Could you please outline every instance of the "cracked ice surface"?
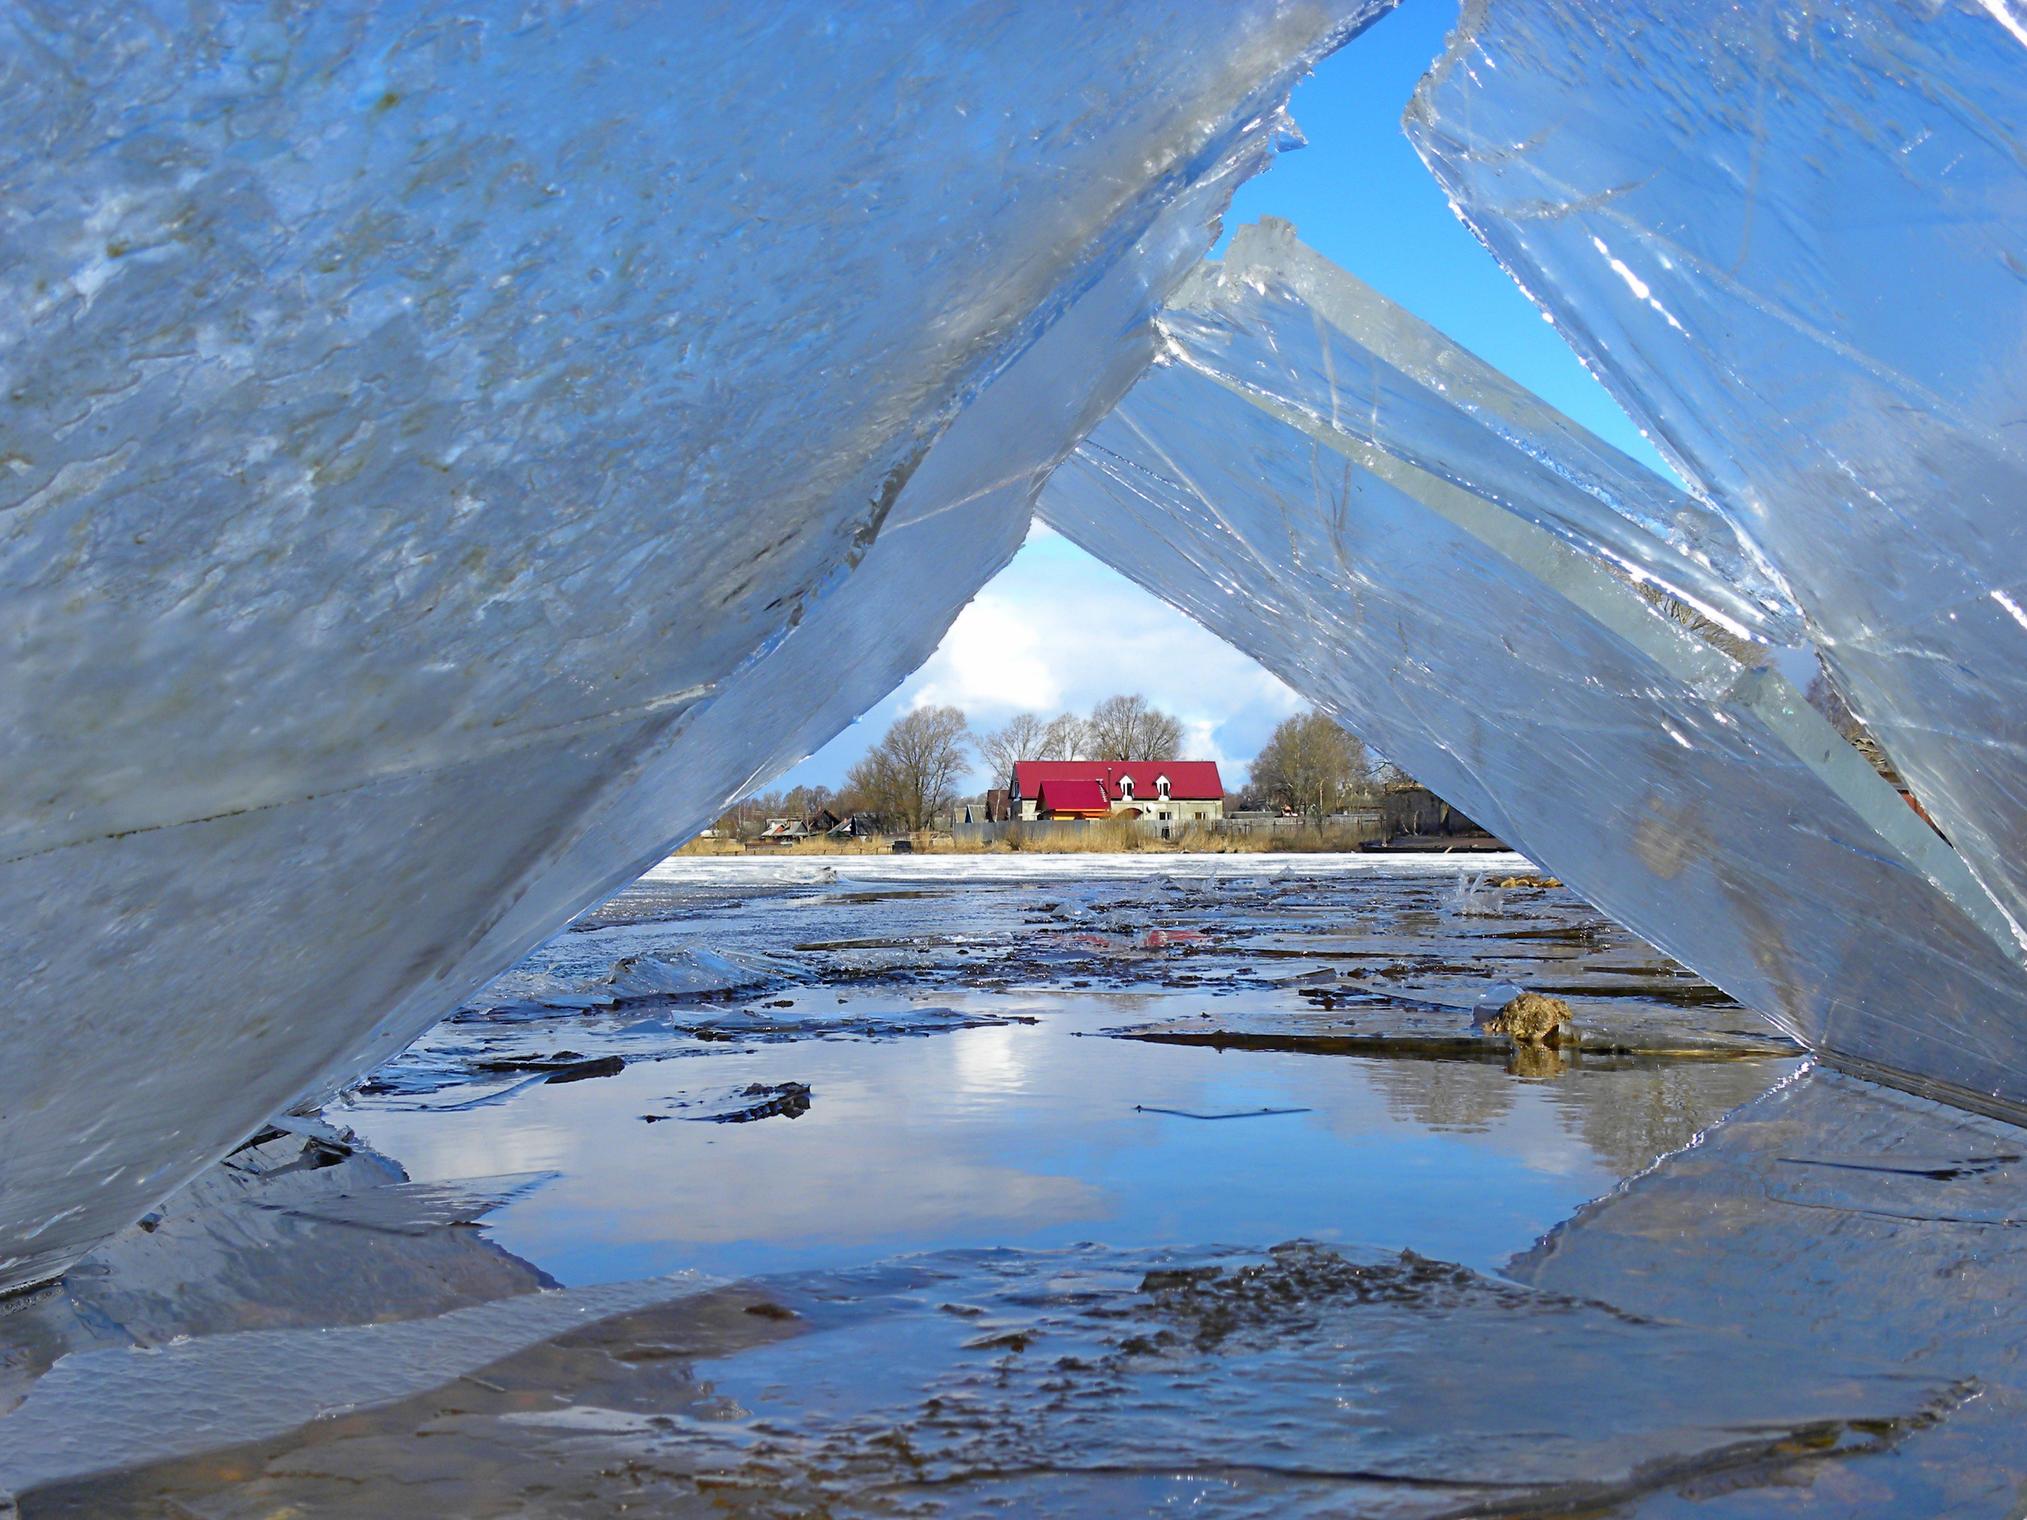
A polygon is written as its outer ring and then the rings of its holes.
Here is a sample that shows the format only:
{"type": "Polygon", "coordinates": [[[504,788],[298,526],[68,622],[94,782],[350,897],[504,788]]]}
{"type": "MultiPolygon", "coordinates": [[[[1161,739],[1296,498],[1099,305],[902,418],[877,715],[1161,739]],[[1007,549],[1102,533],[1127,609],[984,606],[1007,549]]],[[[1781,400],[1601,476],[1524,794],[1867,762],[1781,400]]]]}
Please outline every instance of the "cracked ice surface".
{"type": "Polygon", "coordinates": [[[904,675],[1020,540],[1035,484],[1140,362],[1147,313],[1231,187],[1268,152],[1294,74],[1382,5],[1339,3],[1140,7],[1133,27],[1071,5],[850,15],[535,10],[510,23],[422,2],[215,14],[156,5],[0,6],[0,365],[11,401],[0,446],[0,627],[10,671],[0,695],[0,912],[6,916],[9,1058],[0,1069],[0,1289],[52,1274],[288,1102],[386,1055],[750,784],[818,745],[904,675]]]}
{"type": "Polygon", "coordinates": [[[1680,469],[1763,553],[1791,588],[1843,690],[2020,934],[2027,917],[2027,398],[2020,379],[2027,342],[2027,36],[2004,3],[1733,7],[1506,0],[1467,5],[1464,25],[1409,111],[1409,134],[1468,222],[1680,469]]]}
{"type": "Polygon", "coordinates": [[[1833,1054],[2017,1102],[2027,1100],[2019,1014],[2027,986],[2007,925],[1960,861],[1745,640],[1689,610],[1700,595],[1747,626],[1780,620],[1779,598],[1745,578],[1727,598],[1708,572],[1739,552],[1725,525],[1656,481],[1642,488],[1639,514],[1619,514],[1598,463],[1608,450],[1538,404],[1294,240],[1284,225],[1242,231],[1223,267],[1207,266],[1162,317],[1164,358],[1051,480],[1040,510],[1058,530],[1175,602],[1351,724],[1415,774],[1629,927],[1800,1038],[1833,1054]]]}

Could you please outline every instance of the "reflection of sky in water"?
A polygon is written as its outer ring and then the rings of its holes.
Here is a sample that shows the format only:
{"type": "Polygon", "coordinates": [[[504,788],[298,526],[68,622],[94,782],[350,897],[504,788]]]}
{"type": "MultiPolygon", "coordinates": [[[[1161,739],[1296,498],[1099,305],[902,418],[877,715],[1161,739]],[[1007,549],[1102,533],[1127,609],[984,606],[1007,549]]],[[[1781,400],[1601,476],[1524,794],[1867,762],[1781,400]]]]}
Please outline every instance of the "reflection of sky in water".
{"type": "MultiPolygon", "coordinates": [[[[1024,993],[976,1001],[993,1012],[1034,1011],[1042,1023],[888,1041],[805,1041],[631,1066],[614,1078],[531,1089],[506,1103],[462,1113],[425,1115],[361,1108],[348,1118],[420,1180],[553,1168],[560,1178],[490,1219],[493,1238],[568,1283],[620,1279],[688,1267],[733,1274],[851,1263],[890,1253],[971,1245],[1270,1243],[1298,1236],[1417,1251],[1492,1269],[1622,1176],[1571,1120],[1599,1108],[1648,1106],[1653,1072],[1577,1070],[1551,1083],[1519,1082],[1494,1065],[1241,1053],[1078,1037],[1080,1033],[1175,1010],[1154,997],[1024,993]],[[803,1117],[734,1125],[642,1121],[671,1097],[788,1079],[812,1085],[815,1104],[803,1117]],[[1207,1113],[1301,1107],[1309,1113],[1209,1121],[1137,1112],[1135,1104],[1207,1113]]],[[[1773,1078],[1775,1066],[1728,1071],[1738,1101],[1773,1078]]]]}
{"type": "MultiPolygon", "coordinates": [[[[152,1345],[174,1341],[156,1284],[196,1281],[194,1350],[179,1351],[147,1424],[180,1450],[216,1440],[219,1389],[260,1414],[359,1401],[401,1335],[436,1336],[423,1306],[527,1288],[536,1269],[626,1294],[681,1268],[745,1278],[804,1321],[786,1341],[713,1360],[695,1388],[669,1348],[772,1339],[783,1327],[726,1299],[551,1343],[386,1415],[282,1438],[267,1486],[232,1512],[278,1512],[338,1484],[352,1513],[395,1513],[426,1482],[551,1494],[562,1466],[635,1505],[639,1443],[721,1474],[753,1442],[787,1442],[754,1466],[764,1489],[789,1469],[849,1471],[872,1492],[920,1480],[913,1453],[931,1445],[989,1470],[1130,1469],[1146,1454],[1192,1446],[1206,1462],[1454,1473],[1453,1430],[1501,1482],[1633,1460],[1654,1431],[1666,1445],[1734,1444],[1742,1422],[1834,1409],[1893,1415],[1915,1397],[1894,1362],[1861,1386],[1844,1360],[1793,1391],[1788,1352],[1739,1334],[1718,1291],[1720,1359],[1695,1312],[1638,1322],[1475,1286],[1460,1300],[1450,1268],[1378,1260],[1401,1248],[1495,1272],[1553,1228],[1791,1068],[1792,1060],[1615,1061],[1596,1052],[1554,1076],[1519,1078],[1503,1062],[1241,1051],[1104,1038],[1110,1028],[1379,1033],[1464,1027],[1487,986],[1567,987],[1602,1045],[1630,1000],[1666,1026],[1723,1022],[1647,950],[1565,895],[1524,887],[1462,891],[1478,865],[1318,862],[1313,869],[1082,878],[1054,862],[949,880],[916,865],[897,891],[790,861],[729,884],[669,867],[614,899],[332,1111],[424,1184],[549,1173],[538,1187],[381,1189],[388,1218],[505,1195],[484,1230],[380,1231],[365,1163],[271,1176],[253,1251],[204,1263],[218,1239],[243,1239],[244,1177],[212,1176],[213,1208],[141,1235],[74,1328],[81,1347],[137,1310],[152,1345]],[[1140,1286],[1150,1260],[1202,1261],[1224,1247],[1262,1266],[1258,1285],[1233,1280],[1198,1306],[1152,1301],[1140,1286]],[[304,1327],[306,1355],[261,1342],[288,1386],[271,1394],[203,1330],[274,1323],[304,1327]],[[735,1125],[689,1120],[749,1108],[788,1082],[809,1084],[813,1107],[735,1125]],[[390,1317],[400,1326],[333,1364],[322,1326],[390,1317]],[[619,1055],[617,1075],[546,1084],[526,1063],[619,1055]],[[1376,1261],[1353,1296],[1343,1256],[1263,1248],[1303,1236],[1376,1261]],[[911,1038],[810,1037],[826,1021],[946,1030],[911,1038]],[[586,1013],[585,1000],[642,984],[685,991],[586,1013]],[[1179,1335],[1177,1359],[1130,1349],[1145,1336],[1179,1335]],[[1192,931],[1179,950],[1146,948],[1153,929],[1192,931]],[[1228,1343],[1218,1325],[1234,1312],[1254,1328],[1228,1343]],[[949,1031],[967,1017],[1034,1019],[949,1031]]],[[[967,1497],[1032,1512],[1111,1514],[1203,1500],[1224,1478],[1065,1496],[1062,1473],[967,1497]]],[[[43,1396],[41,1432],[133,1419],[133,1403],[100,1369],[43,1396]],[[87,1423],[46,1395],[79,1388],[87,1423]]],[[[430,1342],[431,1378],[494,1356],[430,1342]]],[[[186,1474],[200,1498],[241,1479],[200,1463],[186,1474]]],[[[1581,1227],[1558,1235],[1552,1262],[1582,1266],[1581,1227]]],[[[1243,1512],[1290,1513],[1279,1476],[1243,1512]]],[[[1373,1507],[1332,1486],[1321,1514],[1373,1507]]]]}

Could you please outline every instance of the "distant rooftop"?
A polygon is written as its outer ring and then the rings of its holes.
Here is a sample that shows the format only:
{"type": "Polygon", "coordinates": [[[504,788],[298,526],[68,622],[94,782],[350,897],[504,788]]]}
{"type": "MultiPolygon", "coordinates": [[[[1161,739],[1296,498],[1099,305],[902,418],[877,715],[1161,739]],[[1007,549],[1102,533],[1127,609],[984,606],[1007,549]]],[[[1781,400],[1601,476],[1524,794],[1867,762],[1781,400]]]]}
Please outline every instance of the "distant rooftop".
{"type": "Polygon", "coordinates": [[[1166,779],[1170,798],[1185,801],[1222,801],[1225,795],[1217,764],[1211,761],[1157,760],[1124,762],[1095,760],[1053,761],[1023,760],[1014,766],[1013,791],[1017,798],[1038,799],[1045,784],[1079,781],[1095,782],[1107,802],[1131,799],[1149,800],[1159,795],[1159,781],[1166,779]]]}

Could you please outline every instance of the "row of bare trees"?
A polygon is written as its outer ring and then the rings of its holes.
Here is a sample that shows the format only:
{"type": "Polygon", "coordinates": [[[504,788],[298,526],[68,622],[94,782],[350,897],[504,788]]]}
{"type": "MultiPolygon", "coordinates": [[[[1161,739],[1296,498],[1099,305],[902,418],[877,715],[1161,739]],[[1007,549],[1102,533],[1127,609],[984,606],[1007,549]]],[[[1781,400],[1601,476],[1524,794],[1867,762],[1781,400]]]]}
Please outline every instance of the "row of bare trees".
{"type": "Polygon", "coordinates": [[[837,792],[818,786],[750,797],[718,822],[727,833],[755,833],[767,817],[804,817],[825,805],[838,815],[869,814],[890,830],[914,832],[956,805],[974,753],[989,772],[993,785],[1004,785],[1016,761],[1032,759],[1107,759],[1129,761],[1179,757],[1183,727],[1177,718],[1152,706],[1139,694],[1119,694],[1101,701],[1086,715],[1063,713],[1050,720],[1032,712],[1018,714],[996,729],[974,734],[962,710],[949,706],[925,706],[904,714],[850,770],[837,792]]]}
{"type": "MultiPolygon", "coordinates": [[[[753,797],[720,822],[720,828],[751,833],[755,817],[807,815],[823,805],[839,814],[868,813],[889,830],[916,832],[957,804],[974,751],[1000,786],[1019,760],[1078,759],[1138,761],[1181,758],[1182,724],[1135,693],[1107,697],[1084,716],[1064,712],[1050,720],[1033,713],[1019,713],[996,729],[974,735],[962,710],[952,706],[925,706],[904,714],[850,770],[838,792],[815,786],[753,797]]],[[[1283,720],[1253,763],[1244,801],[1322,819],[1368,795],[1376,784],[1372,761],[1362,741],[1324,713],[1315,710],[1283,720]]]]}
{"type": "Polygon", "coordinates": [[[1118,694],[1100,702],[1085,716],[1065,712],[1050,720],[1033,713],[1018,714],[996,729],[974,735],[960,709],[944,706],[921,707],[900,718],[848,773],[843,794],[857,809],[876,814],[890,827],[915,831],[954,806],[973,751],[997,784],[1003,784],[1017,761],[1032,759],[1096,759],[1130,761],[1179,757],[1183,727],[1177,718],[1152,706],[1139,694],[1118,694]]]}
{"type": "Polygon", "coordinates": [[[1140,761],[1179,758],[1184,734],[1179,718],[1153,707],[1140,694],[1120,694],[1102,700],[1085,717],[1066,712],[1048,720],[1035,713],[1020,713],[977,739],[978,753],[997,784],[1004,781],[1018,761],[1090,759],[1114,761],[1140,761]]]}

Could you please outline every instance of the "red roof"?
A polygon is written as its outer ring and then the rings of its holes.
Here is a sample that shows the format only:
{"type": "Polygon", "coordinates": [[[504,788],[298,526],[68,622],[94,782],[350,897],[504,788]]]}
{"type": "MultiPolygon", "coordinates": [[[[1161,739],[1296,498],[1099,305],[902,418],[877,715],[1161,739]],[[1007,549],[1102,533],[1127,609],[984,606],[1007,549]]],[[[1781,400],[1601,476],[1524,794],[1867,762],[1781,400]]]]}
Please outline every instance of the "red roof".
{"type": "Polygon", "coordinates": [[[1073,777],[1049,777],[1042,782],[1037,795],[1038,809],[1043,812],[1086,812],[1101,813],[1110,810],[1104,789],[1095,778],[1073,777]]]}
{"type": "Polygon", "coordinates": [[[1045,783],[1079,780],[1097,784],[1107,803],[1126,798],[1121,783],[1129,779],[1133,782],[1132,800],[1144,802],[1159,798],[1158,780],[1167,778],[1171,799],[1193,801],[1222,801],[1225,795],[1216,762],[1167,760],[1129,762],[1024,760],[1016,763],[1013,789],[1018,798],[1039,800],[1045,783]]]}

